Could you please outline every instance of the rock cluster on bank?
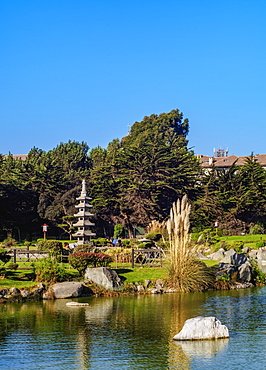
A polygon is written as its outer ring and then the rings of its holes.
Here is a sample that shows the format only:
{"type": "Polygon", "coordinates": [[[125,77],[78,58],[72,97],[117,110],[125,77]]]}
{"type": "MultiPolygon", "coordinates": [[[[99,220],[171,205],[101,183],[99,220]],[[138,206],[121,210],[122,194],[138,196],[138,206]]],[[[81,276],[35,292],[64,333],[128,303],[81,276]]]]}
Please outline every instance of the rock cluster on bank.
{"type": "Polygon", "coordinates": [[[253,282],[254,279],[253,268],[251,261],[254,260],[260,265],[262,259],[265,258],[266,262],[266,248],[261,248],[257,250],[251,250],[247,247],[243,248],[243,253],[238,253],[233,249],[228,250],[226,251],[222,248],[215,252],[205,256],[202,251],[198,257],[200,259],[208,259],[216,261],[219,261],[219,266],[216,272],[216,277],[218,281],[221,280],[221,281],[227,277],[230,282],[230,289],[235,289],[251,287],[254,285],[253,282]]]}
{"type": "Polygon", "coordinates": [[[30,290],[26,289],[21,289],[21,290],[15,287],[9,288],[11,289],[3,288],[5,289],[0,289],[0,299],[1,303],[3,303],[7,301],[16,302],[22,302],[28,300],[37,300],[42,299],[43,292],[45,291],[45,285],[41,283],[37,285],[37,286],[30,290]]]}

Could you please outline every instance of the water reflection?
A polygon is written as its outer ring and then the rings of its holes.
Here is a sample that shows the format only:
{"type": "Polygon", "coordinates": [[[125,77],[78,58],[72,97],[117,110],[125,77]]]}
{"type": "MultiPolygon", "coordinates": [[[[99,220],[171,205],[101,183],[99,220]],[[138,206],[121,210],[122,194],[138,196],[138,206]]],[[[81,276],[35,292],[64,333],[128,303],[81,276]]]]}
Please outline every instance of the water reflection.
{"type": "Polygon", "coordinates": [[[191,357],[189,356],[204,357],[211,358],[216,356],[219,352],[223,350],[228,346],[229,340],[230,339],[220,339],[216,340],[208,340],[186,341],[181,341],[175,342],[175,346],[178,347],[182,348],[182,350],[186,356],[191,357]]]}
{"type": "Polygon", "coordinates": [[[89,307],[70,307],[65,305],[69,300],[60,300],[18,304],[0,305],[0,324],[1,346],[0,369],[58,369],[131,369],[205,369],[222,368],[239,369],[241,361],[259,369],[261,364],[266,365],[262,348],[266,348],[266,288],[248,290],[183,294],[171,294],[147,296],[135,296],[111,298],[83,298],[78,300],[90,302],[89,307]],[[215,316],[229,328],[231,338],[209,341],[173,342],[173,336],[179,332],[187,319],[197,316],[215,316]]]}

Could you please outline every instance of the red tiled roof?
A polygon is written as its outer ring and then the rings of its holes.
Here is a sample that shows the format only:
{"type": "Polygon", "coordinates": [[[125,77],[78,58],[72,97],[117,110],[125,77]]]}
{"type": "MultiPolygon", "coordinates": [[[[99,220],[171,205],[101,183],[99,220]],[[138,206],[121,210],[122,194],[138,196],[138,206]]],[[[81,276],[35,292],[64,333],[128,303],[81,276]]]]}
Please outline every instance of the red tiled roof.
{"type": "MultiPolygon", "coordinates": [[[[213,164],[215,167],[222,168],[226,168],[230,167],[236,160],[236,165],[242,166],[245,164],[247,156],[241,156],[231,155],[227,157],[212,157],[208,156],[198,155],[199,161],[200,161],[200,165],[204,168],[211,168],[213,164]]],[[[259,163],[264,167],[266,167],[266,154],[262,154],[260,155],[256,155],[252,158],[259,163]]]]}
{"type": "MultiPolygon", "coordinates": [[[[21,154],[19,155],[12,155],[13,158],[16,159],[26,160],[27,156],[27,154],[21,154]]],[[[8,155],[4,155],[5,158],[9,156],[8,155]]]]}

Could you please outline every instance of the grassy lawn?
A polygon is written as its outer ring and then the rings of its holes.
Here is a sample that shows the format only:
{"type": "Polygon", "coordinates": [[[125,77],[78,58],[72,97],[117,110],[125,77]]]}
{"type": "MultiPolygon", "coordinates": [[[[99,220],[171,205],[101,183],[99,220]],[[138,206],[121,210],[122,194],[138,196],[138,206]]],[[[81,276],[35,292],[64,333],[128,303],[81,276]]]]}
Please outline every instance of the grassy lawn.
{"type": "Polygon", "coordinates": [[[133,269],[129,267],[128,268],[124,268],[116,269],[115,270],[124,282],[129,283],[133,283],[138,282],[143,284],[144,280],[149,280],[153,281],[157,279],[165,279],[167,276],[168,271],[167,267],[138,267],[133,269]]]}
{"type": "Polygon", "coordinates": [[[217,261],[211,260],[202,260],[202,262],[203,262],[208,266],[206,267],[211,267],[216,265],[219,263],[217,261]]]}
{"type": "Polygon", "coordinates": [[[255,235],[244,235],[232,236],[228,236],[220,237],[219,240],[228,242],[232,241],[233,242],[237,241],[241,241],[245,243],[246,242],[254,242],[254,243],[262,240],[266,241],[266,234],[259,234],[255,235]]]}
{"type": "Polygon", "coordinates": [[[39,283],[32,281],[32,270],[22,270],[10,271],[8,270],[4,279],[0,279],[0,289],[7,288],[15,287],[19,289],[28,288],[34,286],[35,286],[39,283]]]}

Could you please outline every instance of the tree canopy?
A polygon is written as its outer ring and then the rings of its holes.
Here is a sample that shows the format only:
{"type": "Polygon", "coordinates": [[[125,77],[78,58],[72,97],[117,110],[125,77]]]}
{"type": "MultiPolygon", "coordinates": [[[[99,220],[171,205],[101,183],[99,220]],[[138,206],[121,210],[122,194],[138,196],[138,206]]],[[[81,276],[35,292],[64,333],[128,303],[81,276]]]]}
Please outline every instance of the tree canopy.
{"type": "Polygon", "coordinates": [[[67,141],[46,152],[34,146],[28,154],[26,160],[16,159],[10,154],[6,156],[0,155],[0,237],[12,234],[18,238],[31,238],[37,236],[43,222],[48,223],[54,234],[59,235],[65,232],[71,234],[73,230],[72,222],[75,209],[76,199],[80,192],[82,179],[86,180],[88,193],[92,198],[95,216],[96,229],[98,236],[112,236],[114,225],[119,224],[132,236],[136,226],[146,227],[152,220],[162,221],[167,217],[173,203],[186,194],[192,203],[191,228],[211,227],[217,219],[222,228],[242,230],[255,223],[266,224],[266,174],[264,168],[254,160],[253,156],[247,157],[245,165],[240,167],[235,163],[226,171],[221,171],[214,167],[208,172],[204,172],[192,150],[188,148],[187,135],[189,131],[189,122],[177,108],[168,113],[154,114],[144,117],[142,121],[133,124],[129,133],[125,138],[112,140],[106,148],[96,147],[90,150],[85,142],[67,141]]]}

